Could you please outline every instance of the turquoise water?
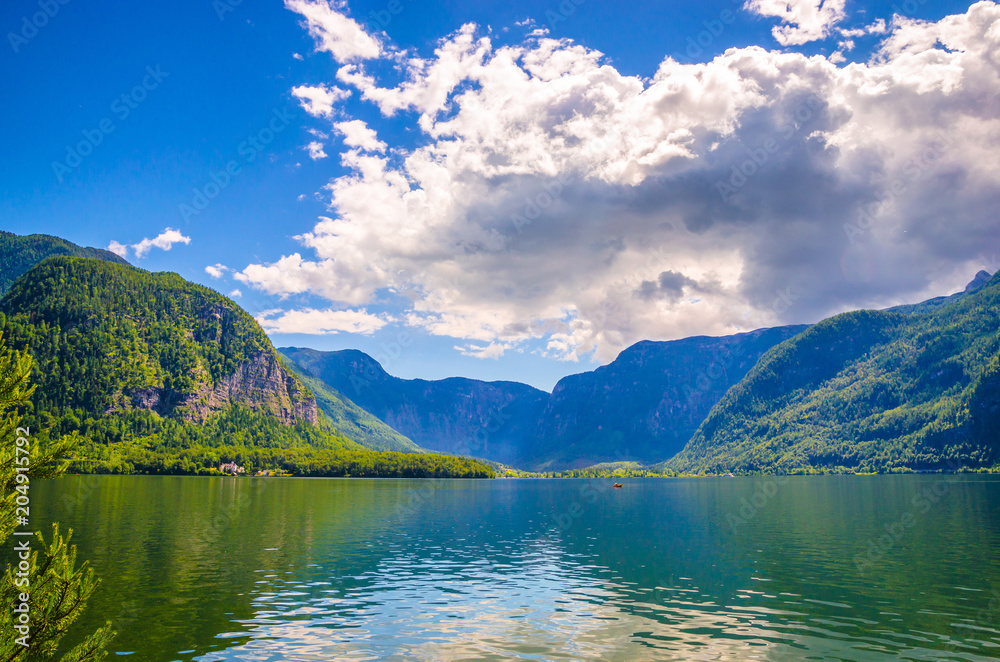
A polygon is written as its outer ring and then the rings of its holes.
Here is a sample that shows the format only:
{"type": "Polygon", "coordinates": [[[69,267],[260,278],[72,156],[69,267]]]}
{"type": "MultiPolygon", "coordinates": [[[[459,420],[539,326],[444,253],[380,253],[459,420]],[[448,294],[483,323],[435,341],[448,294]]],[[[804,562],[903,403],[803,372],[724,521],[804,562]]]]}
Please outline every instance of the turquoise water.
{"type": "Polygon", "coordinates": [[[348,479],[254,479],[72,476],[31,485],[33,525],[56,521],[73,528],[82,559],[89,559],[103,581],[80,626],[89,629],[109,618],[120,631],[113,650],[137,660],[573,660],[882,660],[993,659],[1000,654],[1000,479],[988,477],[900,476],[626,480],[623,489],[613,489],[609,480],[400,481],[348,479]]]}

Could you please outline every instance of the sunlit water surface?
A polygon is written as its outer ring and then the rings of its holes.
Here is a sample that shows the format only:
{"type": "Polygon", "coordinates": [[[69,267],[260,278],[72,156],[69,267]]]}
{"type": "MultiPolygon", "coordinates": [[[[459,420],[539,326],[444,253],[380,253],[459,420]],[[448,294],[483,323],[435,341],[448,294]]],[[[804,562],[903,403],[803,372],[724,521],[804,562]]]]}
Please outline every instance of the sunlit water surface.
{"type": "Polygon", "coordinates": [[[80,624],[85,630],[111,619],[119,631],[113,651],[142,661],[483,660],[889,660],[994,659],[1000,655],[1000,480],[991,477],[905,476],[626,480],[621,490],[606,480],[428,481],[73,476],[31,485],[33,525],[47,531],[52,520],[73,528],[81,559],[88,559],[103,581],[80,624]]]}

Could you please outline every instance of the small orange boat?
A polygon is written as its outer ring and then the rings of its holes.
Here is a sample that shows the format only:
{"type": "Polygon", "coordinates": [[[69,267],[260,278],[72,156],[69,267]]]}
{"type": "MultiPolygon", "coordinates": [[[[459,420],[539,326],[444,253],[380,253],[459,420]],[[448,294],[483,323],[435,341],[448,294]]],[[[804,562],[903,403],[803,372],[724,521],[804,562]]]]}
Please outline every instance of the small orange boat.
{"type": "Polygon", "coordinates": [[[613,487],[616,488],[622,488],[623,486],[623,484],[619,483],[614,483],[613,487]]]}

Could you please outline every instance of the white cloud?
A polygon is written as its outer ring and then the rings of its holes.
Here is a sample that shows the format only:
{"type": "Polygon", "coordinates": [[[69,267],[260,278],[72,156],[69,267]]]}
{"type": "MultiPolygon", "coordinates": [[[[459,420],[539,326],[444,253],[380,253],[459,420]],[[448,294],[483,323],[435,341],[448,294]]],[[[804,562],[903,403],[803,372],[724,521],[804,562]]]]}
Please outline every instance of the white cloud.
{"type": "Polygon", "coordinates": [[[850,38],[855,37],[860,37],[872,34],[885,34],[888,28],[885,20],[880,18],[871,24],[862,28],[848,29],[838,29],[840,35],[850,38]]]}
{"type": "Polygon", "coordinates": [[[378,140],[376,132],[368,127],[362,120],[352,120],[335,124],[335,128],[344,136],[344,143],[349,146],[358,148],[365,151],[384,152],[387,146],[384,142],[378,140]]]}
{"type": "Polygon", "coordinates": [[[128,251],[128,247],[126,245],[114,240],[113,240],[108,244],[107,250],[123,258],[127,256],[128,251]]]}
{"type": "Polygon", "coordinates": [[[506,350],[511,349],[510,345],[502,343],[490,343],[489,345],[483,346],[472,344],[461,346],[455,345],[454,349],[464,356],[483,359],[497,359],[503,356],[506,350]]]}
{"type": "Polygon", "coordinates": [[[319,160],[325,158],[328,156],[325,152],[323,143],[316,141],[312,141],[303,148],[308,151],[309,155],[312,160],[319,160]]]}
{"type": "Polygon", "coordinates": [[[233,299],[236,299],[242,297],[242,291],[237,288],[229,292],[228,296],[233,299]]]}
{"type": "Polygon", "coordinates": [[[749,48],[730,49],[709,63],[681,64],[667,57],[650,80],[621,74],[598,53],[565,40],[531,39],[520,45],[496,47],[472,25],[439,42],[433,57],[404,60],[404,82],[386,87],[359,65],[342,66],[337,75],[387,116],[411,110],[415,146],[362,152],[360,145],[341,156],[349,174],[334,176],[325,188],[331,214],[297,237],[303,251],[244,268],[235,278],[276,296],[309,293],[343,306],[367,307],[389,295],[407,302],[398,322],[460,340],[460,351],[484,356],[539,341],[549,356],[573,361],[592,353],[605,361],[636,340],[726,333],[779,323],[811,321],[846,308],[882,306],[959,286],[978,269],[976,256],[999,243],[1000,167],[1000,125],[994,109],[1000,108],[1000,5],[979,1],[962,14],[931,23],[896,18],[872,62],[838,65],[830,58],[749,48]]]}
{"type": "Polygon", "coordinates": [[[323,0],[284,0],[286,8],[303,16],[309,33],[316,42],[316,50],[329,52],[335,60],[341,63],[378,57],[381,53],[380,43],[365,31],[357,22],[338,10],[344,7],[346,3],[323,0]]]}
{"type": "Polygon", "coordinates": [[[297,60],[301,60],[300,61],[304,59],[302,55],[296,52],[297,53],[293,53],[292,57],[297,60]]]}
{"type": "Polygon", "coordinates": [[[153,248],[158,248],[168,252],[177,243],[189,244],[191,240],[190,237],[184,236],[180,231],[168,227],[156,237],[151,239],[145,238],[138,243],[131,246],[137,258],[143,258],[153,248]]]}
{"type": "Polygon", "coordinates": [[[369,335],[393,321],[393,317],[370,314],[364,309],[358,310],[320,310],[310,309],[285,311],[276,309],[263,312],[256,319],[265,331],[269,333],[332,334],[344,332],[365,335],[369,335]]]}
{"type": "Polygon", "coordinates": [[[226,272],[230,271],[229,267],[226,266],[220,263],[213,265],[209,265],[204,268],[205,272],[211,277],[217,279],[222,277],[226,272]]]}
{"type": "Polygon", "coordinates": [[[762,16],[778,18],[783,25],[773,27],[772,33],[776,40],[784,46],[799,45],[827,37],[834,26],[845,18],[845,0],[748,0],[744,6],[747,10],[762,16]]]}
{"type": "Polygon", "coordinates": [[[351,92],[334,86],[328,87],[322,85],[318,86],[299,86],[292,89],[292,95],[299,99],[301,107],[309,114],[315,117],[331,118],[333,114],[333,105],[338,102],[351,96],[351,92]]]}

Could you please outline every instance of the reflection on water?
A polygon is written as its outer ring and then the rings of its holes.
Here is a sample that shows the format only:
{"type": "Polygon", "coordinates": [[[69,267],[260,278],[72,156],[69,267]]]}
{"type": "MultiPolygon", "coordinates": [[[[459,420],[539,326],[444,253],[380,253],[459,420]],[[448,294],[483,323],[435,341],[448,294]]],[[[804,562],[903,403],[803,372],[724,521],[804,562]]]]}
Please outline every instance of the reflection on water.
{"type": "Polygon", "coordinates": [[[103,579],[83,625],[87,628],[111,618],[121,632],[115,651],[151,661],[406,660],[675,660],[887,660],[996,659],[1000,648],[1000,481],[978,477],[947,480],[926,476],[767,479],[633,480],[621,490],[608,490],[608,481],[530,480],[505,481],[265,480],[150,477],[69,477],[33,486],[33,511],[75,529],[75,541],[103,579]]]}

